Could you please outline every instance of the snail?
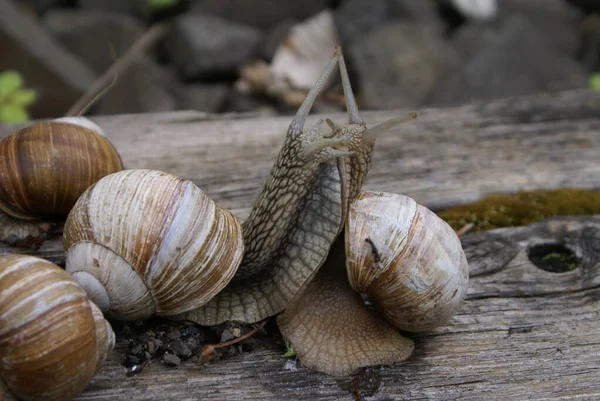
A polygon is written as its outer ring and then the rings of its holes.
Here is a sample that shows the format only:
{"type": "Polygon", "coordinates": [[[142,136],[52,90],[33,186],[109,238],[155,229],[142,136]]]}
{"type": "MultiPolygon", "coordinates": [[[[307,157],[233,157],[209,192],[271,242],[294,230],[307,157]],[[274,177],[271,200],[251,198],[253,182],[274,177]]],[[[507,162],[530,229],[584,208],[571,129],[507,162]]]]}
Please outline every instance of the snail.
{"type": "Polygon", "coordinates": [[[86,293],[69,274],[55,264],[40,258],[26,255],[13,254],[0,257],[0,400],[20,400],[64,401],[73,399],[84,390],[93,376],[104,363],[108,353],[114,348],[115,337],[111,325],[104,318],[100,310],[87,298],[86,293]]]}
{"type": "MultiPolygon", "coordinates": [[[[276,319],[283,337],[289,341],[303,365],[311,369],[335,376],[346,376],[364,366],[393,364],[407,359],[414,349],[413,341],[401,335],[398,330],[413,331],[428,330],[445,323],[456,313],[467,292],[468,286],[468,264],[458,236],[445,221],[407,196],[387,193],[377,193],[361,190],[370,166],[371,156],[377,136],[402,120],[396,119],[360,133],[352,148],[356,156],[345,159],[345,172],[342,176],[343,186],[348,189],[342,196],[345,212],[344,232],[334,242],[326,262],[303,292],[297,296],[276,319]],[[374,303],[377,311],[367,310],[363,297],[374,303]]],[[[351,121],[361,123],[344,62],[341,56],[340,68],[351,121]]],[[[335,132],[340,129],[334,123],[328,122],[335,132]]]]}
{"type": "Polygon", "coordinates": [[[222,220],[238,222],[229,212],[216,206],[207,198],[201,201],[210,206],[196,207],[191,193],[205,194],[187,181],[154,170],[129,170],[108,175],[86,190],[74,206],[65,224],[64,241],[67,258],[66,268],[108,316],[128,320],[159,314],[177,320],[186,319],[208,327],[232,320],[253,323],[278,314],[278,323],[283,335],[290,340],[305,366],[334,375],[344,375],[362,366],[393,363],[408,358],[415,344],[398,333],[398,328],[424,330],[451,318],[467,292],[468,274],[466,259],[456,235],[427,209],[400,195],[377,195],[361,190],[369,168],[376,138],[396,125],[416,116],[397,118],[369,128],[359,115],[342,53],[339,47],[289,126],[281,150],[248,218],[235,228],[215,223],[222,220]],[[321,133],[321,119],[306,132],[304,125],[314,101],[326,84],[338,63],[349,116],[348,124],[338,125],[327,119],[331,132],[321,133]],[[424,318],[409,304],[387,310],[389,300],[371,289],[391,290],[398,288],[417,289],[438,302],[418,302],[429,307],[424,318]],[[408,270],[392,274],[399,265],[390,255],[419,255],[432,250],[430,264],[408,266],[408,270]],[[361,293],[366,293],[383,313],[382,317],[364,308],[361,293]],[[307,333],[328,346],[313,354],[314,343],[303,337],[307,333]],[[200,250],[209,252],[200,259],[216,263],[188,263],[200,250]],[[409,279],[386,287],[376,279],[386,280],[391,277],[409,279]],[[392,225],[357,223],[364,220],[368,222],[386,214],[382,221],[392,225]],[[212,236],[198,235],[195,230],[214,230],[201,224],[216,228],[212,236]],[[351,337],[352,347],[337,343],[337,339],[351,337]],[[201,209],[216,210],[206,219],[202,218],[201,209]],[[395,241],[388,242],[385,237],[396,228],[395,241]],[[221,264],[214,259],[223,254],[231,255],[221,264]],[[218,250],[195,242],[205,239],[218,250]],[[228,250],[232,244],[239,252],[233,257],[228,250]],[[181,229],[184,214],[192,220],[181,229]],[[415,323],[414,327],[398,325],[398,321],[415,323]],[[204,295],[197,286],[212,288],[204,295]],[[344,265],[351,266],[348,274],[343,271],[344,265]],[[175,270],[162,270],[161,263],[175,270]],[[191,265],[201,273],[188,271],[191,265]],[[166,298],[172,305],[161,305],[166,298]],[[179,281],[181,272],[188,278],[179,281]]]}
{"type": "Polygon", "coordinates": [[[285,140],[268,178],[247,220],[243,222],[244,243],[246,250],[238,271],[227,287],[203,306],[172,317],[192,321],[204,326],[212,326],[228,321],[254,323],[282,312],[293,298],[297,296],[313,278],[326,259],[332,244],[343,228],[347,207],[346,199],[358,190],[363,182],[359,180],[347,180],[358,169],[368,169],[373,140],[379,135],[408,119],[404,117],[393,119],[368,129],[359,116],[347,73],[341,48],[337,47],[334,55],[305,99],[288,128],[285,140]],[[324,121],[319,119],[309,131],[303,132],[304,125],[314,101],[327,84],[339,61],[344,93],[348,103],[349,124],[336,126],[330,119],[325,120],[332,132],[322,133],[320,128],[324,121]]]}
{"type": "Polygon", "coordinates": [[[232,213],[218,206],[192,182],[164,172],[145,169],[131,169],[107,175],[88,188],[77,201],[66,220],[63,237],[66,254],[66,269],[85,290],[90,298],[108,317],[120,320],[142,320],[154,315],[167,316],[182,312],[206,303],[230,281],[240,262],[244,248],[240,223],[232,213]]]}
{"type": "Polygon", "coordinates": [[[292,345],[303,364],[309,368],[335,376],[345,376],[364,366],[390,364],[404,360],[410,356],[414,348],[413,341],[399,334],[398,329],[411,332],[427,331],[448,322],[458,309],[468,290],[468,265],[459,238],[448,224],[431,211],[408,197],[396,194],[363,191],[351,202],[344,234],[335,245],[327,262],[299,299],[295,300],[277,320],[281,333],[292,345]],[[375,305],[377,312],[366,309],[361,294],[375,305]]]}
{"type": "Polygon", "coordinates": [[[0,141],[0,240],[19,245],[32,239],[36,239],[49,230],[49,221],[66,218],[68,213],[84,190],[103,176],[123,169],[121,158],[114,147],[106,138],[102,130],[89,119],[82,117],[62,117],[50,121],[36,123],[21,129],[0,141]]]}

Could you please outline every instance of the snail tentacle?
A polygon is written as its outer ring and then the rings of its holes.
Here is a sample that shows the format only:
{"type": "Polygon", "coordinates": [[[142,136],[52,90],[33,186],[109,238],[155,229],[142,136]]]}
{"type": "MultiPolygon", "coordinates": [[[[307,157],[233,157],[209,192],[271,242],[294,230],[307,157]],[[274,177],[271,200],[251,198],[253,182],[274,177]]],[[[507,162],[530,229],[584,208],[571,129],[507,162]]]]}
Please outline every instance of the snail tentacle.
{"type": "Polygon", "coordinates": [[[316,98],[328,82],[341,56],[341,49],[338,48],[322,74],[303,102],[290,125],[282,148],[267,180],[248,218],[243,224],[245,251],[243,260],[231,283],[206,305],[176,318],[191,320],[203,325],[213,325],[232,320],[253,323],[281,312],[289,302],[312,278],[324,261],[335,238],[341,230],[343,217],[343,188],[340,178],[340,159],[353,154],[346,146],[352,139],[344,135],[326,136],[319,131],[322,121],[318,121],[310,130],[303,132],[304,123],[316,98]]]}

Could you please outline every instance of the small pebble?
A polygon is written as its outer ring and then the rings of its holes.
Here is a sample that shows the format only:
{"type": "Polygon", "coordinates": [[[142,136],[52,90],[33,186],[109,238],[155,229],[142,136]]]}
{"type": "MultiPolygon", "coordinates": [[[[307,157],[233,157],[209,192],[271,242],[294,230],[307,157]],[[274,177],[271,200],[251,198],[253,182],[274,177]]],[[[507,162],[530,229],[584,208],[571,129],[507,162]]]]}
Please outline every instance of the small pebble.
{"type": "Polygon", "coordinates": [[[224,342],[228,341],[234,338],[235,338],[235,336],[232,329],[224,329],[221,335],[220,340],[221,343],[224,342]]]}
{"type": "Polygon", "coordinates": [[[177,355],[184,358],[185,359],[191,357],[192,353],[188,346],[179,339],[176,340],[172,342],[170,347],[173,352],[177,355]]]}
{"type": "Polygon", "coordinates": [[[162,357],[162,361],[165,365],[170,366],[177,366],[181,363],[181,359],[177,356],[173,354],[166,352],[165,352],[162,357]]]}
{"type": "Polygon", "coordinates": [[[178,330],[172,330],[168,332],[166,336],[169,339],[173,339],[171,340],[179,339],[181,336],[181,332],[178,330]]]}
{"type": "Polygon", "coordinates": [[[144,348],[142,344],[137,344],[133,346],[129,352],[130,353],[136,355],[138,355],[144,352],[144,348]]]}
{"type": "Polygon", "coordinates": [[[199,344],[199,340],[193,337],[191,338],[189,338],[186,342],[186,344],[191,351],[192,349],[192,351],[198,348],[199,344]]]}
{"type": "Polygon", "coordinates": [[[189,325],[190,326],[186,326],[181,329],[181,336],[184,337],[188,337],[198,333],[199,331],[199,329],[197,327],[189,325]]]}
{"type": "Polygon", "coordinates": [[[293,360],[287,360],[284,366],[284,370],[290,371],[293,372],[298,372],[297,363],[295,359],[293,360]]]}
{"type": "Polygon", "coordinates": [[[150,354],[154,354],[156,352],[157,348],[157,346],[155,342],[153,341],[149,341],[146,343],[146,347],[147,349],[150,354]]]}

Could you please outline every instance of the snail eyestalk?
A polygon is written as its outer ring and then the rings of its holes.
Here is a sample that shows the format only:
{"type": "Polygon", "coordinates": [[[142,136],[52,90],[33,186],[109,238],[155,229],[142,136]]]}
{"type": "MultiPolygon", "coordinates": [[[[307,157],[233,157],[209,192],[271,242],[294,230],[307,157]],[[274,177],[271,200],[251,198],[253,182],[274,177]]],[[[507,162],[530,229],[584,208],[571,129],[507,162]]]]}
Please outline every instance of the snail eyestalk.
{"type": "Polygon", "coordinates": [[[380,135],[388,131],[395,126],[405,122],[411,121],[417,118],[417,113],[410,113],[406,116],[400,117],[388,120],[382,123],[370,128],[365,131],[363,139],[367,143],[371,143],[375,141],[380,135]]]}
{"type": "Polygon", "coordinates": [[[350,124],[363,124],[363,120],[360,116],[350,81],[347,69],[343,55],[341,55],[341,49],[339,47],[335,50],[340,52],[339,62],[339,66],[343,89],[344,94],[346,102],[346,106],[348,114],[350,124]]]}
{"type": "Polygon", "coordinates": [[[302,132],[304,124],[315,100],[323,89],[328,84],[329,79],[335,68],[341,56],[341,49],[337,47],[334,55],[321,75],[309,92],[306,97],[289,126],[289,130],[298,133],[302,132]]]}

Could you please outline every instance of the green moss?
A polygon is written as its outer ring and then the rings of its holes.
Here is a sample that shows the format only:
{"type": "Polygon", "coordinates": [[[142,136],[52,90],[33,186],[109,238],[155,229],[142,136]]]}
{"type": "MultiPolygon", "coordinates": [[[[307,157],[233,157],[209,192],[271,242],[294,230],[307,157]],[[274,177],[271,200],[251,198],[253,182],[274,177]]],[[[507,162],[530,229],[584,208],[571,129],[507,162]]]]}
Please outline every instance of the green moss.
{"type": "MultiPolygon", "coordinates": [[[[551,253],[542,257],[542,260],[547,264],[551,266],[561,266],[560,270],[573,271],[577,266],[577,259],[572,255],[565,255],[558,253],[551,253]]],[[[559,270],[558,268],[554,270],[559,270]]]]}
{"type": "Polygon", "coordinates": [[[445,210],[436,214],[457,230],[470,223],[475,224],[469,233],[505,227],[513,227],[527,225],[552,216],[600,214],[600,191],[573,189],[561,189],[557,190],[526,191],[510,195],[494,195],[476,202],[445,210]]]}

